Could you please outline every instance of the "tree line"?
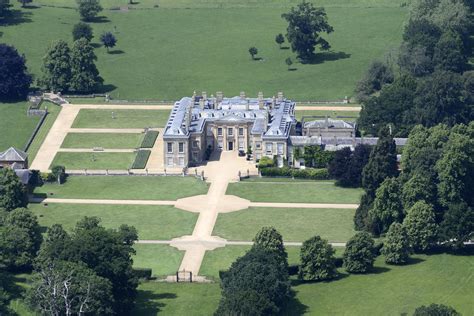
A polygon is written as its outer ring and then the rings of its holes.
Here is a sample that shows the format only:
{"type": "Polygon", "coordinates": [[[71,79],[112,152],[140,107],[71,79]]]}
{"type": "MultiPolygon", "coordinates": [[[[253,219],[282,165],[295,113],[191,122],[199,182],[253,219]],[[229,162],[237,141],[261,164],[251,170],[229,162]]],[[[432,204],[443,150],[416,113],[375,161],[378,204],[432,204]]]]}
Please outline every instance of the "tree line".
{"type": "Polygon", "coordinates": [[[100,225],[100,220],[95,217],[86,217],[79,221],[70,233],[66,232],[62,226],[56,224],[48,228],[44,237],[36,216],[28,208],[27,191],[12,169],[5,168],[0,171],[0,314],[10,314],[9,301],[13,297],[12,290],[11,273],[24,272],[32,272],[32,282],[24,297],[30,308],[42,314],[61,315],[87,314],[102,315],[125,315],[131,313],[137,293],[138,277],[132,267],[132,255],[136,253],[132,246],[138,238],[136,228],[123,224],[117,229],[107,229],[100,225]]]}
{"type": "Polygon", "coordinates": [[[408,21],[405,26],[402,42],[396,58],[391,57],[385,62],[375,61],[369,68],[366,74],[357,85],[356,91],[358,99],[362,102],[362,109],[358,123],[360,131],[366,134],[376,135],[389,123],[395,136],[406,137],[414,126],[418,124],[431,127],[441,123],[451,126],[462,123],[467,124],[474,119],[474,99],[473,92],[474,72],[470,70],[468,59],[472,52],[470,37],[472,30],[471,8],[462,0],[416,0],[411,3],[408,21]]]}

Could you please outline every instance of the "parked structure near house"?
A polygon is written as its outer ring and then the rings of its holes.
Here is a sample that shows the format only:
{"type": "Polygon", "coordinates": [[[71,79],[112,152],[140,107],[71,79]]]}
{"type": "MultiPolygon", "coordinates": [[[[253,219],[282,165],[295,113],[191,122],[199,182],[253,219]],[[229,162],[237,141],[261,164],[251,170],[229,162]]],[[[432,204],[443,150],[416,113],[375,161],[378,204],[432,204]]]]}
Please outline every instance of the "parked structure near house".
{"type": "Polygon", "coordinates": [[[31,173],[28,167],[28,155],[27,153],[13,147],[9,147],[6,151],[0,153],[0,168],[10,168],[14,170],[16,174],[20,179],[23,184],[28,184],[31,177],[31,173]]]}
{"type": "MultiPolygon", "coordinates": [[[[337,150],[347,146],[353,148],[358,144],[366,144],[375,145],[378,138],[364,138],[356,137],[356,124],[340,120],[327,119],[303,122],[301,131],[296,131],[297,121],[295,117],[295,102],[285,98],[282,92],[278,92],[277,97],[264,98],[263,93],[259,92],[257,98],[248,98],[243,91],[237,96],[230,98],[225,98],[221,92],[217,92],[215,96],[208,97],[206,92],[202,92],[201,96],[194,93],[192,97],[185,97],[175,103],[163,133],[164,147],[164,166],[171,168],[176,167],[183,168],[199,164],[205,160],[206,150],[245,151],[250,147],[254,163],[264,156],[276,159],[280,167],[286,161],[292,166],[294,148],[299,147],[304,150],[304,146],[313,145],[319,145],[326,150],[337,150]]],[[[406,143],[406,139],[395,139],[397,145],[402,146],[406,143]]]]}

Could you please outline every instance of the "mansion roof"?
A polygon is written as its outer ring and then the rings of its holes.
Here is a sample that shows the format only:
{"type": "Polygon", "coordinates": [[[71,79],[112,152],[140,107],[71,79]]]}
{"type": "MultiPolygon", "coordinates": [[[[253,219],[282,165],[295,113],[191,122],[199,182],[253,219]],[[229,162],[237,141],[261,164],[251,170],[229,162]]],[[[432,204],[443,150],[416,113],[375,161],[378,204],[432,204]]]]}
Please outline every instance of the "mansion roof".
{"type": "Polygon", "coordinates": [[[0,152],[0,161],[13,162],[25,162],[27,158],[27,153],[13,147],[11,147],[4,152],[0,152]]]}
{"type": "Polygon", "coordinates": [[[219,102],[215,98],[205,99],[201,97],[185,97],[175,103],[171,112],[164,131],[164,137],[177,138],[186,138],[193,133],[203,133],[206,122],[224,123],[245,123],[249,122],[253,123],[251,134],[260,134],[264,138],[288,138],[292,124],[295,123],[294,113],[295,103],[289,100],[281,98],[277,99],[273,98],[248,98],[242,97],[224,98],[219,102]]]}

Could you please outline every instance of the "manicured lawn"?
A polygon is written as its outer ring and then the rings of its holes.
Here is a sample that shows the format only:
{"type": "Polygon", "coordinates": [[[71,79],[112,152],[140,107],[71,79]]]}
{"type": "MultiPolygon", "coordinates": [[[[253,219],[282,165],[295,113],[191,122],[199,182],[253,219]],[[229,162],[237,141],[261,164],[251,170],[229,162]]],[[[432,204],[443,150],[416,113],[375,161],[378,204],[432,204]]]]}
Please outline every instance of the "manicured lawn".
{"type": "Polygon", "coordinates": [[[41,187],[36,188],[35,193],[54,193],[51,197],[64,198],[114,199],[132,199],[155,200],[176,200],[180,198],[202,194],[206,194],[208,189],[208,184],[192,177],[181,177],[169,176],[167,177],[155,176],[70,176],[65,184],[61,185],[53,184],[46,184],[41,187]]]}
{"type": "Polygon", "coordinates": [[[138,290],[138,295],[132,315],[148,316],[153,315],[184,315],[193,316],[212,315],[216,309],[220,298],[220,287],[218,283],[177,283],[155,282],[146,282],[140,284],[138,290]]]}
{"type": "Polygon", "coordinates": [[[103,226],[109,228],[117,228],[123,224],[134,226],[137,230],[140,239],[149,240],[167,240],[184,235],[191,234],[197,219],[197,214],[176,209],[171,206],[118,205],[76,204],[61,204],[51,203],[46,206],[42,204],[30,204],[29,207],[38,217],[41,226],[48,227],[54,224],[61,224],[68,230],[73,229],[78,221],[87,216],[93,216],[101,218],[103,226]]]}
{"type": "Polygon", "coordinates": [[[141,142],[143,138],[143,134],[119,133],[68,133],[66,137],[61,146],[63,148],[88,148],[101,147],[109,149],[131,149],[140,147],[141,142]]]}
{"type": "Polygon", "coordinates": [[[48,113],[40,129],[36,135],[33,141],[28,149],[29,161],[30,165],[32,163],[38,151],[56,119],[62,108],[59,106],[49,102],[43,102],[41,107],[47,107],[48,113]]]}
{"type": "MultiPolygon", "coordinates": [[[[138,100],[149,99],[172,100],[191,95],[194,90],[211,92],[222,91],[228,96],[239,95],[239,91],[246,91],[248,95],[256,96],[258,91],[263,91],[266,96],[271,96],[282,90],[288,97],[298,100],[331,100],[353,95],[354,86],[373,59],[381,59],[390,48],[399,46],[407,9],[399,6],[401,1],[373,0],[340,0],[335,3],[325,0],[329,22],[335,30],[326,37],[332,47],[332,51],[318,54],[312,64],[302,64],[296,61],[295,54],[287,49],[279,49],[274,40],[276,34],[285,33],[286,23],[280,16],[297,3],[289,0],[259,1],[240,0],[230,1],[179,1],[171,0],[148,2],[139,5],[149,7],[159,3],[160,8],[151,10],[103,11],[102,23],[91,23],[94,33],[93,43],[98,45],[100,34],[106,31],[114,31],[118,40],[117,46],[109,53],[99,44],[95,50],[98,58],[97,65],[105,85],[99,92],[111,93],[112,98],[138,100]],[[259,61],[251,60],[247,49],[251,46],[257,46],[259,61]],[[284,60],[288,57],[293,58],[295,71],[288,71],[284,60]]],[[[42,7],[38,9],[23,9],[14,1],[15,9],[25,12],[23,16],[2,29],[2,41],[16,46],[20,53],[25,53],[30,71],[39,78],[41,74],[41,60],[52,40],[61,39],[71,41],[72,26],[79,21],[79,14],[73,9],[42,7]]],[[[71,1],[48,1],[56,4],[76,7],[71,1]]],[[[125,1],[109,2],[105,7],[125,5],[125,1]]]]}
{"type": "MultiPolygon", "coordinates": [[[[474,256],[456,256],[445,254],[431,256],[421,255],[414,256],[417,262],[406,266],[389,266],[383,263],[383,258],[379,257],[375,264],[376,268],[375,273],[363,275],[349,275],[344,274],[342,279],[336,281],[305,284],[292,287],[296,292],[296,296],[300,303],[300,307],[309,315],[412,315],[416,307],[433,303],[450,305],[463,315],[474,315],[474,307],[472,300],[472,294],[474,290],[474,256]]],[[[298,308],[293,305],[288,308],[287,315],[298,308]]]]}
{"type": "Polygon", "coordinates": [[[359,203],[362,192],[362,189],[343,188],[335,186],[333,182],[329,181],[273,181],[265,180],[265,183],[260,183],[255,180],[253,181],[244,181],[237,183],[232,183],[228,185],[227,194],[234,195],[256,202],[277,202],[310,203],[339,203],[344,204],[359,203]]]}
{"type": "Polygon", "coordinates": [[[122,109],[116,110],[94,109],[81,109],[72,126],[74,128],[131,128],[160,127],[164,127],[169,117],[169,110],[130,110],[122,109]],[[112,112],[114,116],[112,117],[112,112]]]}
{"type": "Polygon", "coordinates": [[[180,251],[173,247],[167,245],[153,244],[135,244],[134,247],[136,254],[133,258],[135,268],[152,268],[152,275],[161,276],[174,275],[179,268],[179,266],[184,255],[184,251],[180,251]]]}
{"type": "MultiPolygon", "coordinates": [[[[342,119],[348,121],[354,121],[358,118],[359,114],[358,112],[348,111],[332,111],[304,110],[303,111],[297,110],[295,114],[297,119],[297,120],[301,120],[303,116],[317,116],[324,117],[328,116],[329,118],[338,119],[342,119]]],[[[307,118],[306,120],[312,120],[311,118],[307,118]]],[[[316,118],[319,119],[323,119],[321,118],[316,118]]]]}
{"type": "MultiPolygon", "coordinates": [[[[353,315],[357,316],[376,315],[412,315],[416,307],[433,303],[439,303],[452,306],[463,315],[472,315],[474,311],[472,303],[472,294],[474,290],[474,284],[471,280],[474,274],[473,256],[457,256],[442,254],[433,256],[419,255],[415,256],[415,263],[405,266],[389,266],[383,263],[383,258],[378,258],[375,264],[376,268],[374,273],[363,275],[348,275],[341,269],[343,277],[336,281],[301,284],[296,283],[293,289],[296,293],[296,298],[282,315],[291,315],[305,314],[310,315],[353,315]]],[[[174,314],[207,315],[212,314],[217,307],[220,292],[218,283],[210,284],[173,284],[150,282],[140,284],[140,292],[136,315],[154,315],[159,311],[165,314],[174,314]]]]}
{"type": "Polygon", "coordinates": [[[135,158],[136,154],[132,152],[132,153],[89,152],[58,152],[55,157],[51,165],[51,166],[58,165],[65,166],[67,170],[81,170],[85,169],[94,170],[103,170],[107,169],[112,170],[125,170],[130,168],[135,158]]]}
{"type": "Polygon", "coordinates": [[[353,219],[355,210],[345,209],[307,209],[285,208],[260,208],[252,207],[246,210],[228,213],[220,213],[214,228],[213,234],[229,240],[251,241],[260,229],[265,226],[273,226],[281,233],[285,241],[297,241],[301,242],[315,235],[319,235],[323,238],[333,242],[346,242],[355,232],[353,228],[353,219]]]}
{"type": "Polygon", "coordinates": [[[15,103],[0,103],[0,151],[3,151],[10,147],[16,147],[22,151],[37,124],[40,118],[39,116],[35,116],[27,117],[28,102],[17,102],[15,103]]]}

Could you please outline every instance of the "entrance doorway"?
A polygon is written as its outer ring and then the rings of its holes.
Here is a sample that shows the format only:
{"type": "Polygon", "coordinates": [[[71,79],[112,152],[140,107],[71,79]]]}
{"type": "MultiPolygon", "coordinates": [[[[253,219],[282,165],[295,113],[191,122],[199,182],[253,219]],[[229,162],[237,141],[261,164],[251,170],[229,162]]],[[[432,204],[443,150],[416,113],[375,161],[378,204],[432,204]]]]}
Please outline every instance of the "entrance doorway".
{"type": "Polygon", "coordinates": [[[228,143],[228,149],[229,151],[233,151],[234,150],[233,146],[234,148],[234,142],[230,141],[228,143]]]}

